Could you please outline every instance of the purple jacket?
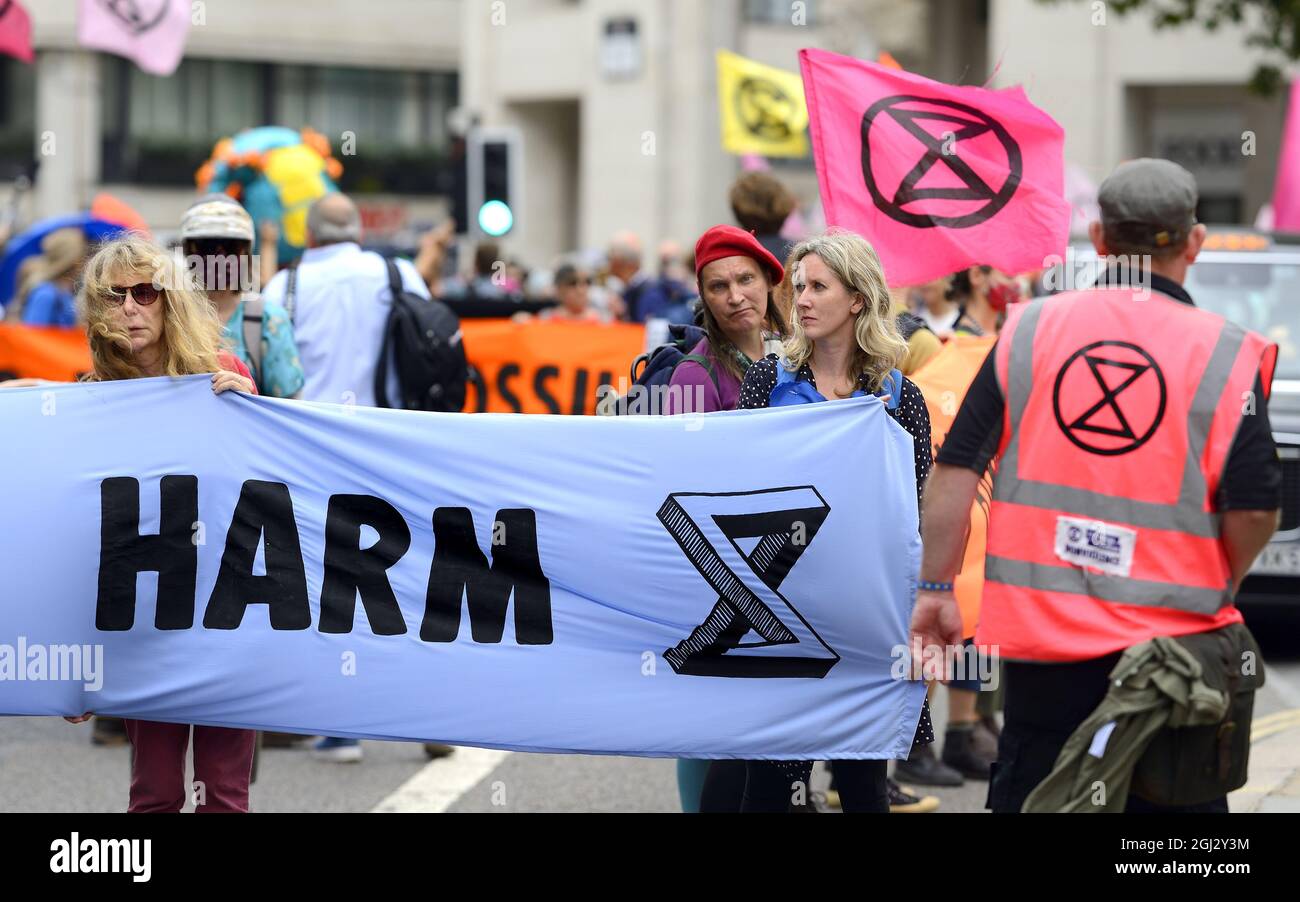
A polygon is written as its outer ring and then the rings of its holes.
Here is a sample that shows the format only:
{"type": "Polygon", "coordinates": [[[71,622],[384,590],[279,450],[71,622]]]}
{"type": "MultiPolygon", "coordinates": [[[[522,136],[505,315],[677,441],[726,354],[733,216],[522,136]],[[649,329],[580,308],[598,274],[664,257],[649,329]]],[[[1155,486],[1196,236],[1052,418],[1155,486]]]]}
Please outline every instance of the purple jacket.
{"type": "Polygon", "coordinates": [[[713,376],[701,364],[694,361],[686,361],[675,367],[669,387],[681,387],[681,392],[669,392],[664,407],[665,414],[700,413],[736,409],[740,390],[740,381],[723,368],[712,353],[708,340],[704,339],[691,350],[690,355],[706,357],[713,365],[713,376]],[[702,409],[697,400],[702,400],[702,409]]]}

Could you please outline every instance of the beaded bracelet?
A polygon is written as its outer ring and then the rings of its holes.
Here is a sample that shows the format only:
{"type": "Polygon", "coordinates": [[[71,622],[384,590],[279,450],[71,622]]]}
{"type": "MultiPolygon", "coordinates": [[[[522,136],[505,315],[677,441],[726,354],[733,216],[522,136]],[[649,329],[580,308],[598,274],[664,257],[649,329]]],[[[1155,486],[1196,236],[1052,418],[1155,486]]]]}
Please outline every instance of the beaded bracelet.
{"type": "Polygon", "coordinates": [[[950,582],[933,582],[921,580],[918,585],[919,589],[923,591],[942,592],[951,592],[954,588],[954,584],[950,582]]]}

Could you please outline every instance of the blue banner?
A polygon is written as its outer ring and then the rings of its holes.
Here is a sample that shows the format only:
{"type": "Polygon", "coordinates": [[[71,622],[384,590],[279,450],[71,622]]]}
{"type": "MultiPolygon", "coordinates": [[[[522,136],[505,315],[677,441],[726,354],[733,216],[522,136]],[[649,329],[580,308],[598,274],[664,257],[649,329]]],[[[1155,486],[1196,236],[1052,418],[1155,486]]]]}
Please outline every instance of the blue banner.
{"type": "Polygon", "coordinates": [[[16,389],[0,397],[0,713],[35,715],[98,713],[142,719],[377,739],[420,740],[529,751],[711,758],[832,759],[907,757],[924,697],[925,684],[901,679],[920,554],[911,440],[875,398],[697,416],[626,418],[427,414],[212,394],[207,376],[16,389]]]}

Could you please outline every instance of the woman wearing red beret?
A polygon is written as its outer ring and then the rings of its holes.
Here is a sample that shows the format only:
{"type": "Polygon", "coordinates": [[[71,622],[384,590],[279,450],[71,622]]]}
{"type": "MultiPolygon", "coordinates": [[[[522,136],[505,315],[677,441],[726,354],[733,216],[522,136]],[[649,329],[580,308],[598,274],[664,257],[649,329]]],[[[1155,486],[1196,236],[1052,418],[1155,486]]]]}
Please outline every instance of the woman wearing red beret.
{"type": "MultiPolygon", "coordinates": [[[[700,413],[736,409],[742,380],[752,363],[777,350],[788,328],[773,293],[785,278],[782,264],[750,233],[728,225],[709,229],[697,242],[695,260],[705,336],[674,369],[665,403],[665,414],[700,413]]],[[[678,788],[684,812],[699,812],[706,775],[714,785],[712,808],[738,808],[745,777],[744,762],[712,762],[719,773],[711,775],[709,760],[679,759],[677,768],[678,788]]]]}
{"type": "Polygon", "coordinates": [[[736,409],[741,383],[751,363],[778,349],[786,331],[786,322],[773,297],[774,289],[784,281],[784,271],[780,262],[751,234],[733,226],[715,226],[702,235],[696,246],[696,272],[706,336],[674,370],[670,384],[683,390],[667,392],[666,413],[699,413],[736,409]]]}

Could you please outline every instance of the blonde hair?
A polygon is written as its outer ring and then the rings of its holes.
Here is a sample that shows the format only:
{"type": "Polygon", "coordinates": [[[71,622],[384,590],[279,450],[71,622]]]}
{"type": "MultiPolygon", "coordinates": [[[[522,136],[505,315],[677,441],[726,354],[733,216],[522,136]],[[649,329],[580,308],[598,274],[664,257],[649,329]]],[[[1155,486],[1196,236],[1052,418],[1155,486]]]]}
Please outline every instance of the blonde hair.
{"type": "MultiPolygon", "coordinates": [[[[800,243],[792,253],[787,271],[792,273],[806,256],[815,255],[821,259],[850,294],[864,302],[854,324],[856,348],[851,360],[848,376],[853,380],[865,374],[868,388],[873,392],[881,391],[886,376],[904,360],[909,348],[898,330],[893,312],[893,303],[879,258],[869,243],[857,234],[842,230],[833,230],[800,243]]],[[[794,372],[812,360],[814,344],[804,332],[796,311],[791,314],[791,334],[784,347],[788,368],[794,372]]]]}
{"type": "Polygon", "coordinates": [[[134,357],[129,335],[113,323],[112,310],[118,306],[110,296],[112,288],[148,282],[161,289],[158,302],[163,305],[163,324],[160,338],[162,375],[177,376],[216,372],[221,368],[217,356],[222,347],[222,327],[211,303],[196,285],[188,269],[167,251],[135,233],[104,244],[91,258],[85,268],[79,302],[86,326],[96,381],[139,378],[145,375],[134,357]]]}

